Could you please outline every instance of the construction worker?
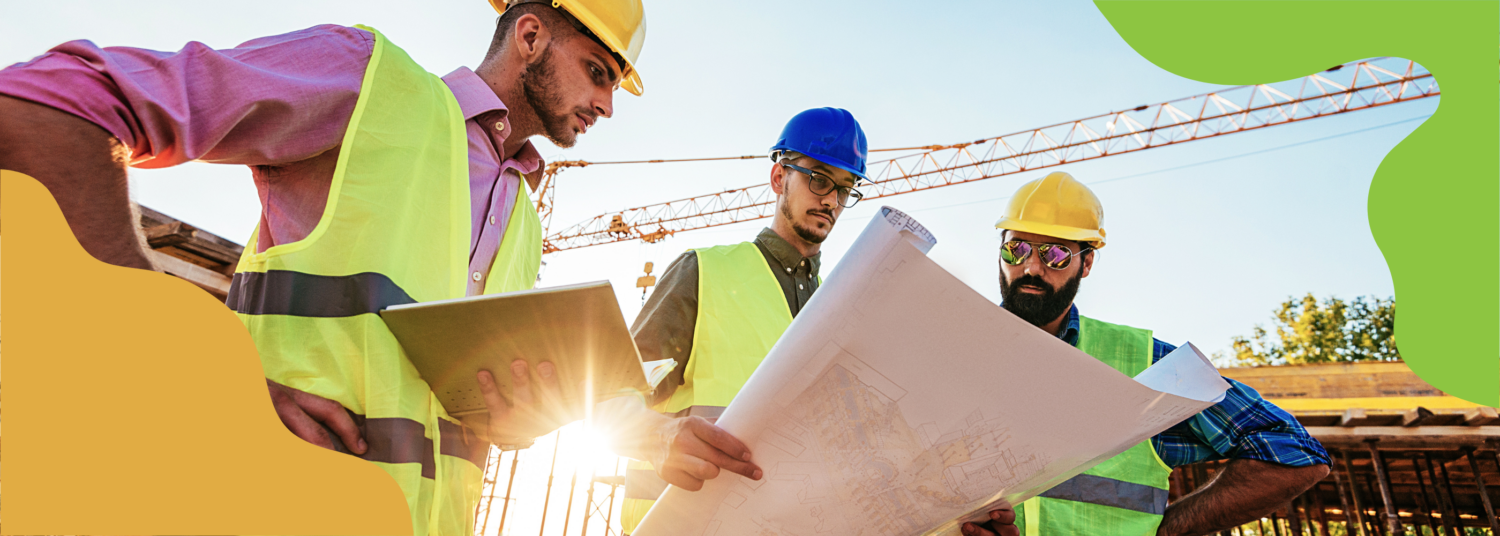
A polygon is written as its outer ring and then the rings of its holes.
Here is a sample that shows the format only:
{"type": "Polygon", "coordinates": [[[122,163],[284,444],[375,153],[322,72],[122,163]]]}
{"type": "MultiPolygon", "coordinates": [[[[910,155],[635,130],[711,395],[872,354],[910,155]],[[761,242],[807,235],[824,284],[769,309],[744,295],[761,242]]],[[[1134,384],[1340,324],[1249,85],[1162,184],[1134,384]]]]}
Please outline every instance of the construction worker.
{"type": "Polygon", "coordinates": [[[470,534],[489,444],[516,449],[563,423],[539,409],[556,396],[558,379],[551,363],[511,365],[516,390],[509,401],[498,394],[490,370],[477,373],[490,414],[467,428],[446,414],[376,313],[387,306],[530,288],[537,278],[541,252],[540,224],[527,190],[536,188],[543,162],[528,138],[539,135],[568,148],[600,118],[612,116],[616,88],[640,95],[643,84],[635,67],[646,33],[641,0],[490,0],[500,16],[485,58],[476,69],[460,68],[442,78],[429,74],[383,34],[368,27],[319,26],[216,51],[196,42],[175,53],[68,42],[33,60],[0,70],[0,167],[31,175],[50,188],[81,245],[98,259],[122,266],[152,269],[127,192],[126,165],[159,168],[194,160],[250,166],[263,208],[259,224],[238,265],[227,302],[244,321],[260,353],[273,406],[288,429],[309,442],[354,453],[383,467],[405,492],[415,534],[470,534]]]}
{"type": "MultiPolygon", "coordinates": [[[[965,535],[1130,535],[1154,534],[1174,536],[1211,534],[1260,518],[1287,503],[1327,475],[1330,461],[1326,451],[1293,417],[1245,385],[1226,379],[1232,385],[1222,401],[1193,417],[1013,509],[990,512],[991,522],[962,526],[965,535]],[[1167,504],[1170,468],[1223,458],[1232,460],[1211,483],[1171,504],[1167,504]]],[[[995,228],[1002,229],[999,278],[1004,309],[1132,377],[1176,348],[1153,337],[1151,331],[1082,317],[1073,301],[1082,279],[1090,275],[1099,249],[1105,246],[1102,205],[1092,191],[1067,173],[1055,172],[1019,187],[995,228]]],[[[1189,252],[1163,257],[1174,261],[1191,257],[1189,252]]]]}
{"type": "MultiPolygon", "coordinates": [[[[773,222],[752,241],[687,251],[671,263],[631,329],[643,360],[674,359],[677,367],[654,391],[653,409],[675,417],[677,427],[706,426],[720,415],[819,286],[820,247],[844,210],[862,197],[854,187],[865,178],[866,138],[856,119],[846,110],[820,107],[799,113],[789,121],[771,150],[770,184],[777,197],[773,222]]],[[[624,534],[632,533],[667,484],[698,491],[706,477],[717,474],[701,462],[649,459],[630,463],[627,475],[626,498],[621,515],[624,534]]]]}

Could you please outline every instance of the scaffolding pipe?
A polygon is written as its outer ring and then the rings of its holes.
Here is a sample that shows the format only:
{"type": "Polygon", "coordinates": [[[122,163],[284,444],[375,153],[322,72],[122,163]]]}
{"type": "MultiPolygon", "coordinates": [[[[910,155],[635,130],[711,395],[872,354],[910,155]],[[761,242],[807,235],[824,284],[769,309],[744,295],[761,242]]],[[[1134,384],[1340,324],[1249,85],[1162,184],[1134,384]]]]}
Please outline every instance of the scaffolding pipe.
{"type": "Polygon", "coordinates": [[[544,496],[544,502],[539,532],[539,536],[544,535],[548,507],[550,503],[550,493],[553,485],[558,448],[560,444],[561,431],[559,429],[554,438],[554,451],[548,477],[546,492],[544,496]]]}
{"type": "MultiPolygon", "coordinates": [[[[1371,531],[1378,536],[1394,536],[1387,533],[1385,525],[1379,521],[1380,514],[1373,502],[1379,494],[1376,490],[1375,484],[1369,475],[1364,475],[1362,480],[1364,481],[1367,493],[1372,503],[1368,512],[1369,517],[1364,518],[1371,526],[1371,531]]],[[[1362,509],[1361,514],[1367,514],[1362,509]]]]}
{"type": "Polygon", "coordinates": [[[1357,527],[1359,536],[1367,536],[1368,534],[1364,525],[1357,494],[1357,490],[1348,451],[1341,449],[1337,451],[1341,459],[1344,470],[1344,475],[1347,475],[1347,494],[1345,494],[1345,486],[1339,472],[1335,470],[1336,485],[1340,491],[1340,496],[1343,503],[1346,526],[1346,533],[1351,534],[1355,532],[1351,527],[1357,527]]]}
{"type": "MultiPolygon", "coordinates": [[[[609,498],[609,504],[605,513],[606,521],[606,536],[610,534],[612,530],[612,522],[613,506],[616,493],[618,486],[611,484],[611,488],[609,498]]],[[[617,458],[614,474],[618,476],[619,470],[620,460],[617,458]]]]}
{"type": "Polygon", "coordinates": [[[508,481],[507,490],[502,509],[502,514],[499,527],[497,534],[504,535],[504,527],[507,520],[508,509],[511,501],[511,494],[518,465],[519,454],[520,450],[516,450],[513,455],[512,465],[508,481]]]}
{"type": "Polygon", "coordinates": [[[1330,536],[1325,505],[1323,504],[1321,494],[1315,491],[1320,486],[1315,484],[1313,488],[1312,500],[1317,512],[1317,518],[1319,525],[1319,536],[1330,536]]]}
{"type": "Polygon", "coordinates": [[[1427,470],[1433,486],[1433,491],[1439,502],[1439,507],[1443,520],[1443,525],[1445,529],[1445,534],[1456,536],[1461,536],[1455,526],[1454,521],[1456,508],[1450,508],[1449,498],[1445,498],[1430,453],[1424,452],[1422,455],[1426,463],[1427,470]]]}
{"type": "Polygon", "coordinates": [[[1443,489],[1453,513],[1453,522],[1455,529],[1455,536],[1464,536],[1465,532],[1462,522],[1461,514],[1458,511],[1458,505],[1453,491],[1451,477],[1446,467],[1446,462],[1438,464],[1439,471],[1442,476],[1442,481],[1443,489]]]}
{"type": "MultiPolygon", "coordinates": [[[[483,520],[480,524],[477,534],[482,536],[488,524],[497,482],[501,455],[493,451],[487,457],[487,461],[484,474],[484,483],[488,483],[490,487],[487,500],[480,502],[486,506],[483,520]],[[493,476],[490,474],[493,466],[493,476]]],[[[478,514],[476,504],[476,518],[478,514]]]]}
{"type": "MultiPolygon", "coordinates": [[[[1437,523],[1433,515],[1434,511],[1427,501],[1427,494],[1426,487],[1422,473],[1421,467],[1414,455],[1411,459],[1413,466],[1413,470],[1417,478],[1420,493],[1418,495],[1418,504],[1423,511],[1430,529],[1432,536],[1438,536],[1440,533],[1437,523]]],[[[1421,534],[1419,529],[1415,531],[1421,534]]]]}
{"type": "Polygon", "coordinates": [[[1471,467],[1482,503],[1485,512],[1491,528],[1491,534],[1496,535],[1500,535],[1500,525],[1497,521],[1491,501],[1472,447],[1464,448],[1465,455],[1471,467]]]}
{"type": "Polygon", "coordinates": [[[1298,497],[1288,503],[1288,518],[1289,528],[1292,536],[1304,536],[1301,524],[1302,517],[1298,510],[1298,497]]]}
{"type": "Polygon", "coordinates": [[[568,529],[570,525],[571,511],[576,493],[576,485],[578,473],[576,467],[570,480],[569,497],[567,506],[565,513],[563,535],[566,536],[568,529]]]}
{"type": "Polygon", "coordinates": [[[1367,441],[1366,443],[1370,452],[1382,500],[1385,508],[1387,532],[1393,536],[1404,536],[1404,528],[1400,520],[1395,504],[1389,480],[1383,458],[1374,441],[1367,441]]]}
{"type": "Polygon", "coordinates": [[[593,496],[596,484],[597,470],[597,466],[590,470],[592,471],[588,483],[588,489],[586,495],[586,505],[584,512],[583,526],[580,536],[587,536],[589,525],[589,520],[593,511],[595,510],[593,496]]]}

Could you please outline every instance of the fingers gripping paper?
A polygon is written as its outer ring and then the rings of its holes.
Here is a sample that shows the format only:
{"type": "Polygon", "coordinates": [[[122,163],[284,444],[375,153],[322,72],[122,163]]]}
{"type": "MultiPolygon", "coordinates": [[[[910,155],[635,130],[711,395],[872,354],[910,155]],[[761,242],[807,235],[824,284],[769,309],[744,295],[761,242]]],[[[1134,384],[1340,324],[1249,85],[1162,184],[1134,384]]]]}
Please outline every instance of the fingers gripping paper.
{"type": "Polygon", "coordinates": [[[1016,505],[1210,406],[1229,387],[1190,344],[1165,359],[1136,381],[997,307],[925,257],[936,239],[911,217],[885,206],[867,228],[717,422],[746,443],[766,475],[758,482],[725,472],[695,493],[670,486],[636,531],[635,536],[862,535],[957,534],[959,525],[999,506],[1016,505]]]}

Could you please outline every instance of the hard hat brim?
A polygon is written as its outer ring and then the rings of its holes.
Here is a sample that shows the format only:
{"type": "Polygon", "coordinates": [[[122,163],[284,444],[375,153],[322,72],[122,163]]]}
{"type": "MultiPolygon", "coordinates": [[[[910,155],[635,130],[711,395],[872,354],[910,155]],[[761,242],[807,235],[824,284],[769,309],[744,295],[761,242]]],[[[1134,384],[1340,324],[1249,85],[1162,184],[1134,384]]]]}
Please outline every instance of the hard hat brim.
{"type": "Polygon", "coordinates": [[[778,152],[789,151],[796,152],[825,164],[848,172],[856,177],[858,181],[869,181],[865,174],[858,171],[851,166],[833,159],[820,158],[819,156],[804,153],[795,148],[790,147],[783,145],[776,145],[771,148],[769,152],[774,154],[778,152]]]}
{"type": "Polygon", "coordinates": [[[1102,229],[1097,231],[1050,224],[1023,221],[1006,217],[996,222],[995,228],[1021,232],[1031,233],[1079,242],[1088,243],[1093,249],[1102,249],[1105,244],[1104,233],[1102,229]]]}

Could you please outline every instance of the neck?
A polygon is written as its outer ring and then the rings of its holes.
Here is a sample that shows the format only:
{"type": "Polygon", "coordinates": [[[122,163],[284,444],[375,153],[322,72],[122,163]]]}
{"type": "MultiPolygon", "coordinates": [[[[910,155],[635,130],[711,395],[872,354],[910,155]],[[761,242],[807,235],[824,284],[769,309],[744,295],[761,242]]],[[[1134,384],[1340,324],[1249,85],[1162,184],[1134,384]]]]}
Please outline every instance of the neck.
{"type": "Polygon", "coordinates": [[[819,252],[820,244],[809,242],[796,233],[789,221],[779,216],[773,222],[772,229],[777,235],[790,244],[805,258],[814,256],[819,252]]]}
{"type": "Polygon", "coordinates": [[[511,55],[503,52],[483,60],[475,72],[490,88],[506,107],[506,117],[510,131],[505,135],[505,140],[500,148],[502,160],[514,158],[521,148],[531,137],[542,133],[541,121],[526,99],[522,77],[526,66],[517,61],[512,61],[511,55]]]}
{"type": "Polygon", "coordinates": [[[1068,308],[1059,316],[1046,324],[1039,327],[1046,332],[1055,336],[1059,334],[1070,310],[1071,312],[1072,304],[1070,303],[1068,308]]]}

